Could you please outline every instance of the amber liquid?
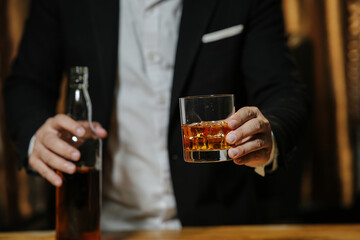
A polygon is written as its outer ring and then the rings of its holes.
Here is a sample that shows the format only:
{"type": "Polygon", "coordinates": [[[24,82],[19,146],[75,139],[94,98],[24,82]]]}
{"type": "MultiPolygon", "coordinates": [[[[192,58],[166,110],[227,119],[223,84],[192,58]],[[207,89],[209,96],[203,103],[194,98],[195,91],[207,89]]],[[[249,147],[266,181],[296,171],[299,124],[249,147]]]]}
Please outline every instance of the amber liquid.
{"type": "Polygon", "coordinates": [[[231,147],[227,143],[225,139],[227,133],[231,131],[226,122],[222,121],[216,121],[212,122],[202,122],[198,123],[186,124],[182,125],[184,149],[187,150],[193,150],[202,151],[217,150],[228,149],[231,147]]]}
{"type": "Polygon", "coordinates": [[[203,122],[188,124],[183,124],[182,127],[183,137],[184,155],[185,161],[192,162],[212,162],[228,160],[227,151],[231,146],[226,142],[225,137],[231,130],[228,126],[226,122],[222,121],[203,121],[203,122]]]}
{"type": "Polygon", "coordinates": [[[56,240],[99,240],[101,235],[100,230],[100,172],[93,167],[78,167],[75,173],[71,175],[59,172],[57,173],[63,178],[63,186],[56,188],[56,240]]]}

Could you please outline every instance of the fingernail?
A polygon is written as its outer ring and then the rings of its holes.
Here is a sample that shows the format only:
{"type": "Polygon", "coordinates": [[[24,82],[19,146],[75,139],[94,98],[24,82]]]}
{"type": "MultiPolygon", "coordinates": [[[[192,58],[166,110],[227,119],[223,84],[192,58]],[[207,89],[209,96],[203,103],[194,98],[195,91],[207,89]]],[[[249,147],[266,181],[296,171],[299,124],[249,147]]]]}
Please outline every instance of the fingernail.
{"type": "Polygon", "coordinates": [[[239,150],[236,148],[233,148],[229,149],[228,153],[231,158],[236,158],[239,153],[239,150]]]}
{"type": "Polygon", "coordinates": [[[78,160],[79,156],[80,158],[80,153],[76,151],[75,151],[71,153],[71,158],[74,160],[78,160]]]}
{"type": "Polygon", "coordinates": [[[236,135],[234,133],[230,132],[231,133],[227,134],[226,138],[227,142],[231,144],[235,143],[236,139],[236,135]]]}
{"type": "Polygon", "coordinates": [[[60,179],[56,179],[54,182],[54,183],[56,186],[60,186],[61,184],[61,180],[60,179]]]}
{"type": "Polygon", "coordinates": [[[96,129],[98,132],[103,134],[106,133],[106,130],[102,128],[101,129],[100,127],[96,129]]]}
{"type": "Polygon", "coordinates": [[[80,127],[81,128],[77,128],[76,131],[77,136],[83,136],[85,133],[85,129],[80,127]]]}
{"type": "Polygon", "coordinates": [[[232,120],[228,122],[228,126],[231,128],[235,128],[237,124],[237,121],[236,120],[232,120]]]}
{"type": "Polygon", "coordinates": [[[65,163],[65,168],[66,168],[68,172],[73,172],[75,170],[75,166],[71,164],[67,163],[65,163]]]}

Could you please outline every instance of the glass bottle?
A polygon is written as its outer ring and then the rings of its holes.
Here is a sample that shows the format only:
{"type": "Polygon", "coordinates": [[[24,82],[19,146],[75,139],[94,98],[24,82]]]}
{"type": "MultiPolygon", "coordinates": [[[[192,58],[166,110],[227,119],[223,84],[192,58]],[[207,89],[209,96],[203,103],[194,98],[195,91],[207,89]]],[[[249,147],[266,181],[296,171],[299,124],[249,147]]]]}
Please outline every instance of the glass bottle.
{"type": "Polygon", "coordinates": [[[90,126],[85,128],[88,132],[85,134],[86,138],[80,139],[67,132],[62,132],[61,137],[70,144],[78,148],[81,154],[80,160],[72,162],[76,165],[76,172],[72,174],[63,173],[58,171],[63,180],[63,185],[56,188],[56,239],[61,240],[70,239],[74,240],[87,239],[91,240],[100,239],[101,232],[100,227],[101,193],[101,176],[102,154],[102,141],[96,135],[92,122],[92,110],[90,98],[88,92],[88,68],[77,66],[70,69],[69,85],[67,95],[66,111],[69,116],[85,125],[90,126]]]}

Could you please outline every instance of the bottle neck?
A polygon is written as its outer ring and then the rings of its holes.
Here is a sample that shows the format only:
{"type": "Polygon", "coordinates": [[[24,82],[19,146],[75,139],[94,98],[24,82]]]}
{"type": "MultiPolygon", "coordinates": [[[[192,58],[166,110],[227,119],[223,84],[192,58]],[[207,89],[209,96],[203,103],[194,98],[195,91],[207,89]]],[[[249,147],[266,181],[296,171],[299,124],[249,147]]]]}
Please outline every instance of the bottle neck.
{"type": "Polygon", "coordinates": [[[85,66],[77,66],[70,68],[69,83],[68,93],[67,108],[67,113],[75,120],[86,120],[91,123],[92,110],[90,97],[88,91],[88,68],[85,66]]]}
{"type": "Polygon", "coordinates": [[[88,96],[88,92],[87,88],[88,87],[83,84],[71,84],[68,90],[68,94],[67,107],[66,111],[69,116],[75,120],[79,121],[84,120],[91,121],[91,119],[89,119],[89,115],[90,107],[88,103],[87,102],[86,96],[88,96]]]}

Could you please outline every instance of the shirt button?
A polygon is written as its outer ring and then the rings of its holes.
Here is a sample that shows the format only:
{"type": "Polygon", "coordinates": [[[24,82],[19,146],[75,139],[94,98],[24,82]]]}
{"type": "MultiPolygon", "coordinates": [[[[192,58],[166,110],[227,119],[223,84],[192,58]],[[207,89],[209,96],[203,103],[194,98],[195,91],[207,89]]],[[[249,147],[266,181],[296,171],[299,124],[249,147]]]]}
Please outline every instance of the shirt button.
{"type": "Polygon", "coordinates": [[[167,98],[163,96],[162,95],[159,99],[159,104],[165,104],[167,102],[167,98]]]}
{"type": "Polygon", "coordinates": [[[166,69],[171,69],[175,66],[174,65],[170,63],[166,63],[165,66],[166,69]]]}
{"type": "Polygon", "coordinates": [[[151,62],[158,63],[159,63],[161,59],[161,56],[155,52],[151,52],[148,54],[148,58],[151,62]]]}

